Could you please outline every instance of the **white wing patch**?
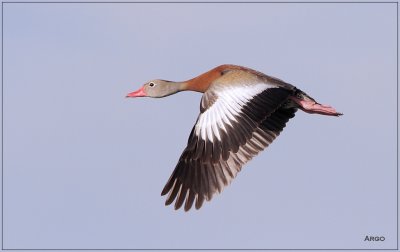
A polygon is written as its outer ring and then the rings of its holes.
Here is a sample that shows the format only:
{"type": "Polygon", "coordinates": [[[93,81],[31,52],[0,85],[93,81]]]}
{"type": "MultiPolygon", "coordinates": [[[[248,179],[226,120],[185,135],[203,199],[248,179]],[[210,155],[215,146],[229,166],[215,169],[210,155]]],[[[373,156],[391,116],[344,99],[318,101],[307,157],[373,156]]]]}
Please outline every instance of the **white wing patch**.
{"type": "Polygon", "coordinates": [[[226,131],[225,124],[232,126],[231,121],[236,121],[235,116],[238,116],[241,111],[243,106],[255,96],[259,94],[271,86],[265,83],[259,83],[245,86],[224,86],[213,90],[218,97],[214,104],[201,114],[195,127],[195,134],[205,140],[213,142],[215,138],[221,141],[221,137],[219,133],[219,129],[226,131]]]}

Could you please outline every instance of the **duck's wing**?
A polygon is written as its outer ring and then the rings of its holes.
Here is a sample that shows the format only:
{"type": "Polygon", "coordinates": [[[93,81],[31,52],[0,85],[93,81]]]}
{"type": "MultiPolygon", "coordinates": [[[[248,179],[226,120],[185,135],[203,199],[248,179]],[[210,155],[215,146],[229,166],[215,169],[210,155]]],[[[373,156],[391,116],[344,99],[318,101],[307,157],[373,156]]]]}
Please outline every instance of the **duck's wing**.
{"type": "Polygon", "coordinates": [[[185,202],[184,208],[187,212],[195,202],[196,209],[200,208],[205,200],[209,201],[215,193],[219,192],[231,182],[244,164],[266,147],[276,138],[285,126],[288,120],[294,116],[296,108],[286,108],[285,104],[294,91],[262,83],[245,86],[227,86],[223,88],[209,90],[203,94],[201,103],[200,114],[190,134],[187,146],[183,152],[174,171],[162,191],[162,195],[169,193],[165,205],[171,204],[175,199],[175,209],[179,209],[185,202]]]}

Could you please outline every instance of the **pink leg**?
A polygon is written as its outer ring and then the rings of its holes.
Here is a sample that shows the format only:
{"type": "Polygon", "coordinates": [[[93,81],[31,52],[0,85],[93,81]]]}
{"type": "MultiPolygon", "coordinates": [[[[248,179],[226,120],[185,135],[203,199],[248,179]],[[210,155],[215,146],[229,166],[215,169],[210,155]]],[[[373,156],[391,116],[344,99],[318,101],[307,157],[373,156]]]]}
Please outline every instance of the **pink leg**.
{"type": "Polygon", "coordinates": [[[316,101],[310,100],[300,99],[296,97],[290,97],[291,101],[292,100],[299,105],[302,110],[308,113],[315,113],[325,115],[335,116],[339,116],[343,114],[342,113],[338,113],[334,108],[328,105],[324,105],[314,102],[316,101]]]}

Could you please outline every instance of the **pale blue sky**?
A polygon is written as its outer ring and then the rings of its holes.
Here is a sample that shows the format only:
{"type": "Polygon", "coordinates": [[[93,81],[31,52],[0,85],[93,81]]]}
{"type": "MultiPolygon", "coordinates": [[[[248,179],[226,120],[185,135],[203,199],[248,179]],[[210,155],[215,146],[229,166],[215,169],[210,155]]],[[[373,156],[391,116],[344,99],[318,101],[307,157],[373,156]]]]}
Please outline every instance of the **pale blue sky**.
{"type": "Polygon", "coordinates": [[[26,4],[4,3],[4,37],[4,248],[264,248],[396,248],[396,4],[162,4],[26,4]],[[172,207],[166,207],[160,193],[186,144],[189,133],[198,115],[201,94],[187,92],[161,99],[124,99],[125,95],[151,79],[186,80],[223,63],[244,65],[282,79],[300,88],[322,103],[330,104],[345,115],[339,118],[305,114],[301,110],[272,145],[244,167],[232,184],[199,211],[174,211],[172,207]],[[365,235],[385,236],[385,242],[364,242],[365,235]]]}

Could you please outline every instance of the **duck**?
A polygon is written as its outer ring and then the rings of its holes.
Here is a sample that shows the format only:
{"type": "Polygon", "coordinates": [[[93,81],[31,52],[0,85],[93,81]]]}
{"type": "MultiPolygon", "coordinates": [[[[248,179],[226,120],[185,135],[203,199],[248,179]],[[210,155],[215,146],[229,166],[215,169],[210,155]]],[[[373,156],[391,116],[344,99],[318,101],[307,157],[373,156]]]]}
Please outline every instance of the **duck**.
{"type": "Polygon", "coordinates": [[[224,64],[216,67],[187,81],[176,82],[159,79],[149,81],[144,84],[136,91],[126,94],[127,98],[145,97],[160,98],[172,95],[182,91],[193,91],[202,93],[200,104],[200,112],[188,138],[187,145],[180,157],[175,168],[161,192],[162,197],[167,195],[165,205],[169,205],[174,202],[174,209],[178,211],[183,205],[184,211],[189,211],[194,203],[195,209],[200,209],[205,201],[210,201],[214,195],[219,194],[237,175],[245,164],[267,147],[278,137],[289,121],[299,109],[307,113],[338,117],[342,115],[329,105],[323,105],[298,88],[282,80],[243,66],[224,64]]]}

